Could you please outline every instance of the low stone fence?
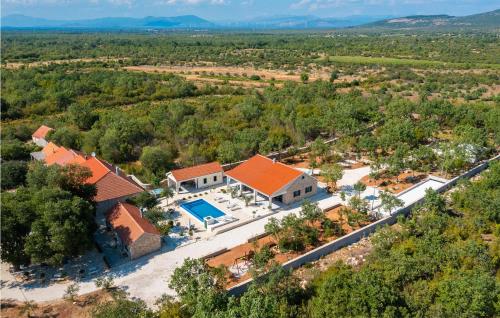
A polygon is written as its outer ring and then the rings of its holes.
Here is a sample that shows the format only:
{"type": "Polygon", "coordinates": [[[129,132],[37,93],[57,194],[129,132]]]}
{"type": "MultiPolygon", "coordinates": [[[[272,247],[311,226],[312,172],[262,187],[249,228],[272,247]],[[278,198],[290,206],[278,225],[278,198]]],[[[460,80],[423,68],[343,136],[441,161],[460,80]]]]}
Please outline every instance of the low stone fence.
{"type": "MultiPolygon", "coordinates": [[[[379,228],[396,223],[397,219],[399,215],[407,215],[418,205],[424,202],[425,197],[423,197],[396,211],[391,215],[350,233],[333,241],[323,245],[283,264],[282,267],[286,269],[294,269],[306,264],[317,260],[324,256],[329,254],[343,247],[353,244],[375,232],[379,228]]],[[[493,158],[485,161],[457,177],[446,182],[440,187],[435,190],[441,194],[457,184],[460,179],[473,177],[487,168],[490,162],[500,159],[500,154],[493,158]]],[[[233,295],[239,295],[244,293],[253,279],[249,279],[230,288],[228,292],[233,295]]]]}

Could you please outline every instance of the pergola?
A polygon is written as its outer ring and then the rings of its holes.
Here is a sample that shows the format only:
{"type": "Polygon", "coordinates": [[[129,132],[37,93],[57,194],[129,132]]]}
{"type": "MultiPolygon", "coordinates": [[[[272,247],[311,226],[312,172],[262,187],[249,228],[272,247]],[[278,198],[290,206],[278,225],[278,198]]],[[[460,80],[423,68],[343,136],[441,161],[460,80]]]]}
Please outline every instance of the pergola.
{"type": "Polygon", "coordinates": [[[256,203],[258,193],[264,196],[269,200],[269,207],[271,208],[273,199],[281,196],[287,193],[287,186],[304,173],[299,171],[261,155],[257,155],[242,163],[233,169],[226,172],[227,184],[229,187],[234,180],[239,186],[240,196],[243,191],[243,187],[247,187],[253,191],[253,198],[256,203]]]}

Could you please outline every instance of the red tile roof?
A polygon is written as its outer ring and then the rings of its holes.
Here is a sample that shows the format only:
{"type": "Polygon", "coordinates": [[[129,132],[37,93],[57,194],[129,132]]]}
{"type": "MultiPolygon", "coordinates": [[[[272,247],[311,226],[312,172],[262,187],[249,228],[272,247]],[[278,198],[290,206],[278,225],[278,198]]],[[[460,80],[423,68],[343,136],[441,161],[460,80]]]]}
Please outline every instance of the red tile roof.
{"type": "Polygon", "coordinates": [[[43,125],[42,124],[32,135],[32,137],[45,139],[45,138],[49,131],[53,130],[53,128],[43,125]]]}
{"type": "Polygon", "coordinates": [[[122,202],[116,204],[113,208],[108,211],[106,218],[107,220],[112,226],[117,233],[124,244],[129,245],[139,239],[143,234],[148,233],[155,235],[160,235],[159,231],[147,220],[141,216],[141,212],[136,206],[126,203],[120,203],[122,202]]]}
{"type": "Polygon", "coordinates": [[[223,172],[221,165],[217,162],[208,163],[195,166],[171,171],[172,174],[177,181],[184,181],[207,175],[223,172]]]}
{"type": "Polygon", "coordinates": [[[94,198],[95,202],[100,202],[112,199],[124,197],[139,193],[145,190],[137,184],[119,169],[101,159],[92,156],[87,157],[76,151],[71,149],[67,149],[63,147],[59,147],[54,144],[49,143],[42,151],[53,152],[45,157],[45,163],[49,165],[57,164],[63,166],[70,164],[78,164],[90,169],[92,176],[86,180],[86,183],[95,184],[98,192],[94,198]]]}
{"type": "Polygon", "coordinates": [[[303,174],[304,173],[284,164],[272,160],[261,155],[257,155],[242,163],[233,169],[226,172],[226,175],[266,195],[272,195],[303,174]]]}
{"type": "Polygon", "coordinates": [[[97,202],[101,202],[117,198],[120,198],[143,192],[145,191],[132,181],[126,177],[120,176],[113,172],[109,172],[95,183],[97,189],[97,193],[94,199],[97,202]]]}
{"type": "Polygon", "coordinates": [[[144,189],[138,185],[119,169],[103,160],[90,156],[86,160],[82,165],[90,169],[93,175],[86,182],[91,184],[95,184],[97,189],[97,196],[93,199],[97,202],[100,202],[108,200],[127,196],[139,193],[144,191],[144,189]]]}

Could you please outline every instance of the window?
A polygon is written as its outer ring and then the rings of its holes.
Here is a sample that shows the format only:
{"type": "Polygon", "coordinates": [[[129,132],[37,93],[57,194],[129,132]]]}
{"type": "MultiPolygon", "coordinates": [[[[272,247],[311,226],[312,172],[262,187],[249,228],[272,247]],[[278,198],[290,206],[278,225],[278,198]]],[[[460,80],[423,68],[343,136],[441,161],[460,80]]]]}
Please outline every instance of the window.
{"type": "Polygon", "coordinates": [[[312,186],[309,186],[305,188],[305,193],[309,193],[312,192],[312,186]]]}
{"type": "Polygon", "coordinates": [[[203,181],[204,184],[208,183],[207,182],[207,178],[204,178],[203,181]]]}
{"type": "Polygon", "coordinates": [[[217,182],[217,176],[214,176],[213,179],[214,182],[217,182]]]}
{"type": "Polygon", "coordinates": [[[301,190],[297,190],[293,192],[293,197],[297,197],[301,195],[301,190]]]}
{"type": "Polygon", "coordinates": [[[302,175],[301,179],[305,179],[305,177],[306,176],[302,175]]]}

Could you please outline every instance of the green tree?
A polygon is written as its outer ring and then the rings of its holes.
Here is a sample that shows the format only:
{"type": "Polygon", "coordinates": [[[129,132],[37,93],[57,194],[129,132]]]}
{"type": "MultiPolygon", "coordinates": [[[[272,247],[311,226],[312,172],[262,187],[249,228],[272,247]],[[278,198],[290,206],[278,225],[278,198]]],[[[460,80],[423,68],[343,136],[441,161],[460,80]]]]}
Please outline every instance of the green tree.
{"type": "Polygon", "coordinates": [[[384,210],[390,214],[392,214],[392,213],[395,208],[404,206],[404,202],[389,192],[381,191],[380,194],[380,205],[384,210]]]}
{"type": "Polygon", "coordinates": [[[359,181],[355,183],[353,187],[354,189],[357,193],[358,198],[360,198],[361,193],[366,190],[366,185],[360,181],[359,181]]]}
{"type": "Polygon", "coordinates": [[[63,146],[67,148],[76,149],[80,149],[81,143],[81,136],[80,132],[76,128],[69,126],[65,126],[59,128],[55,130],[50,131],[47,136],[47,139],[51,141],[60,146],[63,146]]]}
{"type": "Polygon", "coordinates": [[[116,299],[116,300],[100,303],[93,309],[92,314],[93,318],[120,318],[124,317],[139,318],[151,318],[155,317],[153,313],[147,306],[145,302],[141,300],[130,300],[123,297],[116,299]]]}
{"type": "Polygon", "coordinates": [[[114,289],[115,287],[114,281],[112,276],[102,276],[95,279],[95,285],[97,288],[101,288],[106,290],[108,291],[114,289]]]}
{"type": "Polygon", "coordinates": [[[301,209],[299,212],[300,217],[307,222],[308,222],[309,226],[313,226],[314,222],[322,221],[325,217],[323,212],[319,207],[317,203],[314,203],[308,200],[305,200],[302,204],[301,209]]]}
{"type": "Polygon", "coordinates": [[[265,226],[265,231],[274,237],[277,242],[279,242],[281,237],[280,234],[282,229],[281,228],[280,222],[275,218],[273,217],[271,217],[268,222],[265,226]]]}
{"type": "Polygon", "coordinates": [[[174,192],[172,188],[167,185],[168,186],[163,187],[163,188],[161,196],[165,198],[166,199],[166,203],[168,206],[168,200],[174,197],[174,192]]]}
{"type": "Polygon", "coordinates": [[[30,256],[25,252],[24,247],[27,238],[31,230],[31,225],[37,217],[35,210],[30,203],[31,193],[28,189],[20,188],[14,193],[4,192],[1,197],[2,208],[1,219],[1,226],[2,240],[0,241],[1,247],[0,251],[2,260],[11,263],[17,267],[24,264],[29,264],[30,260],[30,256]]]}
{"type": "Polygon", "coordinates": [[[326,183],[328,184],[332,183],[333,185],[333,190],[336,191],[337,189],[337,183],[341,178],[342,180],[343,172],[343,168],[338,164],[326,164],[322,166],[321,170],[321,174],[325,179],[326,183]]]}
{"type": "Polygon", "coordinates": [[[24,248],[25,253],[30,256],[32,262],[46,262],[52,264],[61,264],[65,257],[70,257],[81,255],[93,245],[93,240],[92,235],[96,228],[94,220],[94,208],[90,203],[65,191],[54,188],[45,188],[35,193],[28,204],[32,204],[38,215],[31,225],[31,233],[27,236],[24,248]]]}
{"type": "Polygon", "coordinates": [[[3,140],[1,146],[1,157],[3,161],[18,160],[30,160],[30,147],[23,143],[17,139],[12,140],[3,140]]]}
{"type": "Polygon", "coordinates": [[[330,77],[330,82],[334,82],[337,78],[338,80],[339,75],[338,77],[338,72],[335,70],[331,72],[330,77]]]}
{"type": "Polygon", "coordinates": [[[186,258],[182,266],[175,269],[170,281],[169,285],[177,294],[180,298],[181,302],[185,305],[186,312],[194,317],[207,317],[221,310],[224,310],[227,303],[227,295],[225,289],[225,279],[224,275],[207,266],[204,261],[200,259],[194,259],[186,258]]]}
{"type": "Polygon", "coordinates": [[[142,153],[140,160],[143,166],[155,175],[162,176],[174,166],[174,160],[176,156],[175,150],[170,147],[152,146],[147,146],[143,148],[142,153]]]}
{"type": "Polygon", "coordinates": [[[80,288],[77,282],[72,284],[67,286],[63,298],[69,301],[73,302],[77,296],[80,288]]]}
{"type": "Polygon", "coordinates": [[[130,201],[141,208],[150,209],[156,206],[158,202],[157,198],[149,192],[145,191],[140,193],[132,198],[129,199],[130,201]]]}
{"type": "Polygon", "coordinates": [[[218,146],[217,151],[217,157],[220,162],[225,163],[233,163],[238,161],[241,159],[240,154],[241,153],[241,149],[239,149],[238,145],[228,140],[225,140],[218,146]]]}
{"type": "Polygon", "coordinates": [[[496,315],[496,311],[493,304],[498,301],[499,288],[487,273],[477,270],[449,272],[438,284],[437,289],[436,299],[429,309],[429,314],[435,316],[452,317],[450,316],[465,317],[492,317],[496,315]]]}
{"type": "Polygon", "coordinates": [[[92,126],[98,119],[98,115],[93,111],[93,106],[89,103],[85,103],[83,104],[73,104],[68,107],[68,115],[72,123],[82,130],[89,130],[92,126]]]}
{"type": "Polygon", "coordinates": [[[309,79],[309,75],[305,72],[302,72],[300,76],[300,78],[303,83],[307,83],[309,79]]]}
{"type": "Polygon", "coordinates": [[[26,176],[28,169],[27,163],[23,161],[4,161],[1,165],[1,189],[12,189],[24,185],[26,180],[26,176]]]}

